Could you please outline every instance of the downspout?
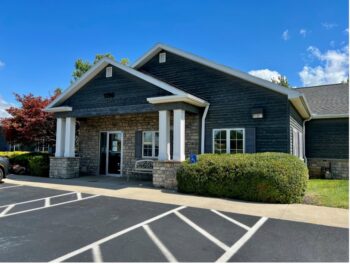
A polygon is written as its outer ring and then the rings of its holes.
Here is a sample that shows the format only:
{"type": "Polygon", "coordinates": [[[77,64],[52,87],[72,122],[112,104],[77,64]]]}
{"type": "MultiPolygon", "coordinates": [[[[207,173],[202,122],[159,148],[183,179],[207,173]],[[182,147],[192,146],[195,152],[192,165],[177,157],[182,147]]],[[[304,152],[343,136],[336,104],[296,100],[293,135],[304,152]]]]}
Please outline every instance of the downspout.
{"type": "Polygon", "coordinates": [[[304,161],[307,165],[306,149],[306,142],[305,133],[306,135],[305,123],[311,120],[312,118],[312,116],[311,116],[307,119],[303,120],[303,151],[304,157],[304,161]]]}
{"type": "Polygon", "coordinates": [[[209,108],[210,104],[207,104],[204,111],[202,118],[201,131],[201,154],[204,154],[205,150],[204,152],[205,136],[205,122],[206,118],[209,108]]]}

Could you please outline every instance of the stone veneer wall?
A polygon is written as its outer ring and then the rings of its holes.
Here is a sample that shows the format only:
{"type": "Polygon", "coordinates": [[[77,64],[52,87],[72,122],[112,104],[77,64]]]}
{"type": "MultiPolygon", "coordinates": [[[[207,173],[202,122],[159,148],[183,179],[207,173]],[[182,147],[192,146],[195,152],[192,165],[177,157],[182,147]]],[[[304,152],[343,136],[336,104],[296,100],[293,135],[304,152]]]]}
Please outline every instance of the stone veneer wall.
{"type": "Polygon", "coordinates": [[[324,178],[322,177],[329,178],[335,178],[341,179],[339,178],[348,179],[349,177],[349,160],[345,159],[321,159],[309,158],[308,161],[309,174],[310,178],[324,178]],[[330,169],[331,173],[326,175],[322,175],[322,167],[330,167],[330,169]]]}
{"type": "MultiPolygon", "coordinates": [[[[113,116],[106,116],[83,119],[80,119],[79,144],[80,168],[81,173],[87,175],[99,175],[99,164],[100,154],[99,149],[100,131],[119,131],[123,132],[123,163],[122,174],[126,175],[128,171],[132,170],[136,161],[135,156],[135,132],[138,131],[158,130],[158,123],[159,115],[157,111],[153,113],[148,113],[113,116]]],[[[186,142],[185,151],[187,156],[191,153],[199,153],[199,132],[200,119],[199,115],[186,113],[185,120],[185,132],[186,142]]],[[[171,127],[173,126],[172,117],[171,118],[171,127]]]]}
{"type": "Polygon", "coordinates": [[[65,179],[79,177],[79,164],[80,158],[78,157],[51,157],[50,160],[50,166],[49,177],[52,178],[61,178],[65,179]]]}
{"type": "Polygon", "coordinates": [[[159,187],[169,189],[177,189],[177,183],[176,176],[177,170],[181,164],[181,162],[173,161],[156,161],[154,162],[153,171],[153,184],[155,187],[159,187]]]}

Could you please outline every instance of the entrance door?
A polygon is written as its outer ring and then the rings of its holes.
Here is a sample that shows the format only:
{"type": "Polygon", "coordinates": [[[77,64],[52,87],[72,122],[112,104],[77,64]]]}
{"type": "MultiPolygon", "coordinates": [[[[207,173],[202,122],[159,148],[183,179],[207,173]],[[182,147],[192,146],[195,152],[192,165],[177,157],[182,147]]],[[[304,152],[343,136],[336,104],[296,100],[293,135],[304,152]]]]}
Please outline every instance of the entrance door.
{"type": "Polygon", "coordinates": [[[100,139],[100,174],[104,175],[117,176],[121,176],[122,164],[122,157],[123,137],[122,132],[101,132],[100,139]]]}

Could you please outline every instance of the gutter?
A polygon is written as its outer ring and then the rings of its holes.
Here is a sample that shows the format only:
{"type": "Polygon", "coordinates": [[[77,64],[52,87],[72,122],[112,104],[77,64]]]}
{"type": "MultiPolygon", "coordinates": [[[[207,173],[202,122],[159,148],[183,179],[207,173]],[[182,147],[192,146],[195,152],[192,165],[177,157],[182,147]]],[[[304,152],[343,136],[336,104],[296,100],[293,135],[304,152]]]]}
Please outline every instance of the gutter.
{"type": "Polygon", "coordinates": [[[206,118],[209,108],[210,104],[208,103],[205,108],[202,118],[201,131],[201,154],[204,154],[205,135],[205,122],[206,118]]]}

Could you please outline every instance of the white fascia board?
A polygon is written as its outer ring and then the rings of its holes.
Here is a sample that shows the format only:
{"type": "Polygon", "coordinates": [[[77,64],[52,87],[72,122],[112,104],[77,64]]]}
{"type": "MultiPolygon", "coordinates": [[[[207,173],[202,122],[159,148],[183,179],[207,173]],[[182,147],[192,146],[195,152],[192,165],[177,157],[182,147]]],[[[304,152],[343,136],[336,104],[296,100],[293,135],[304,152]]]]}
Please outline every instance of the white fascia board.
{"type": "Polygon", "coordinates": [[[180,95],[186,94],[185,92],[148,75],[142,73],[128,66],[123,65],[111,59],[107,58],[103,58],[96,64],[92,67],[79,79],[75,82],[68,88],[59,96],[45,108],[47,110],[53,107],[58,104],[63,102],[75,93],[88,82],[94,77],[105,67],[110,64],[126,72],[143,80],[152,84],[173,94],[180,95]]]}
{"type": "Polygon", "coordinates": [[[201,107],[205,107],[210,104],[209,103],[199,98],[189,94],[185,94],[187,95],[176,95],[157,97],[147,98],[147,101],[152,104],[160,104],[169,103],[182,102],[190,104],[196,106],[201,107]]]}
{"type": "Polygon", "coordinates": [[[335,114],[321,115],[313,114],[312,117],[312,119],[328,119],[343,118],[349,118],[349,114],[335,114]]]}
{"type": "Polygon", "coordinates": [[[62,107],[57,107],[45,108],[44,111],[47,112],[68,112],[72,111],[72,107],[66,106],[60,106],[62,107]]]}
{"type": "Polygon", "coordinates": [[[292,104],[296,109],[301,116],[305,119],[307,119],[311,117],[311,114],[307,105],[307,103],[304,96],[303,95],[292,99],[290,99],[290,100],[292,104]]]}
{"type": "Polygon", "coordinates": [[[210,61],[206,59],[190,53],[168,46],[164,44],[157,44],[147,52],[132,65],[133,68],[137,69],[146,63],[155,55],[160,51],[164,50],[177,55],[214,69],[247,81],[264,87],[277,92],[288,96],[288,98],[293,98],[300,97],[301,93],[290,88],[286,88],[263,79],[254,76],[244,72],[210,61]]]}

